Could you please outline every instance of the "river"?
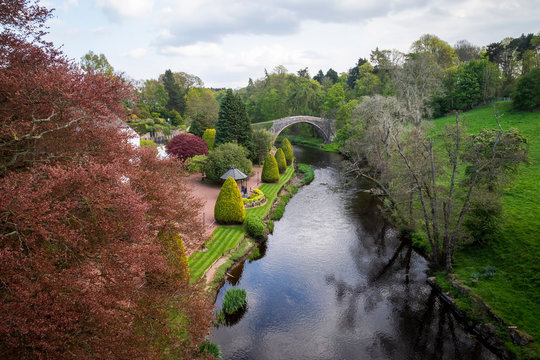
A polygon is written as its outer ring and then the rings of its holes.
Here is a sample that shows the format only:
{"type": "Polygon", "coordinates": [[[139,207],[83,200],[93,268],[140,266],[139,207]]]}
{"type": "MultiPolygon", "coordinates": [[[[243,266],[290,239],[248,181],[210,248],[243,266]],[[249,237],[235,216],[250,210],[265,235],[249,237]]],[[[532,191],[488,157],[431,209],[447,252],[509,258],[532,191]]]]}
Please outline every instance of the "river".
{"type": "Polygon", "coordinates": [[[436,295],[426,283],[427,262],[407,245],[398,241],[396,232],[386,224],[378,209],[379,200],[361,191],[363,185],[340,174],[340,155],[306,148],[294,147],[296,162],[310,164],[315,170],[315,179],[312,184],[302,187],[289,203],[282,219],[275,223],[274,234],[269,236],[259,259],[241,264],[230,272],[233,277],[229,277],[217,296],[216,309],[220,310],[225,291],[234,286],[247,290],[247,307],[244,312],[228,319],[228,324],[212,329],[211,340],[219,345],[224,359],[491,359],[496,357],[462,330],[446,306],[440,303],[436,295]]]}

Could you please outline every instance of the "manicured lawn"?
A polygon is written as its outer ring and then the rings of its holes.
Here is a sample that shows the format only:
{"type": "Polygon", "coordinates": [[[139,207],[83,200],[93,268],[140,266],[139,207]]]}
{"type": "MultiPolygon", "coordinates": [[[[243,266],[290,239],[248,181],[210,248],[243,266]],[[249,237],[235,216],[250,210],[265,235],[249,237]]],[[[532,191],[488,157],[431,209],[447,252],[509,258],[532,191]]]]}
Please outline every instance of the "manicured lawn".
{"type": "MultiPolygon", "coordinates": [[[[496,275],[489,279],[481,279],[471,290],[491,306],[494,312],[513,325],[533,336],[537,341],[528,346],[534,351],[536,356],[540,356],[540,174],[540,111],[526,113],[513,111],[509,102],[497,103],[499,114],[504,114],[500,120],[504,131],[515,126],[528,139],[530,164],[520,166],[519,172],[511,183],[507,184],[504,192],[502,229],[497,241],[481,246],[464,246],[455,254],[454,273],[467,285],[472,285],[469,280],[474,273],[481,273],[488,265],[497,268],[496,275]]],[[[483,128],[497,128],[492,106],[486,106],[465,113],[463,117],[468,128],[468,132],[476,133],[483,128]]],[[[441,129],[446,124],[455,120],[454,116],[433,120],[437,129],[441,129]]]]}
{"type": "MultiPolygon", "coordinates": [[[[210,240],[204,244],[208,250],[204,252],[198,251],[191,255],[188,260],[191,272],[191,282],[195,282],[199,280],[210,266],[220,257],[226,252],[236,247],[246,234],[245,225],[220,225],[214,231],[210,240]]],[[[259,188],[264,192],[268,199],[268,201],[265,206],[246,210],[246,215],[254,214],[263,217],[267,214],[271,207],[271,205],[275,199],[280,188],[291,178],[294,173],[294,166],[290,165],[287,169],[281,176],[279,182],[272,184],[263,183],[259,188]]]]}

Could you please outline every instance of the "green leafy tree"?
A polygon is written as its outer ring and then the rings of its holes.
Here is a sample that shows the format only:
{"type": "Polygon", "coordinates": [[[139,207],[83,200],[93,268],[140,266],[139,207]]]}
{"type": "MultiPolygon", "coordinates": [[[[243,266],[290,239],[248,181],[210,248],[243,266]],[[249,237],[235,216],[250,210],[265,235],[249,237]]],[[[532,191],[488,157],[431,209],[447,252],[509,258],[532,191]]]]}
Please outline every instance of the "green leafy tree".
{"type": "Polygon", "coordinates": [[[245,209],[237,183],[231,176],[225,180],[218,196],[214,209],[214,217],[217,222],[227,224],[243,223],[245,219],[245,209]]]}
{"type": "Polygon", "coordinates": [[[253,132],[254,157],[256,164],[261,164],[271,149],[272,145],[274,141],[275,135],[264,129],[258,129],[253,132]]]}
{"type": "Polygon", "coordinates": [[[339,83],[334,84],[328,91],[323,105],[323,109],[327,111],[335,111],[343,105],[345,101],[345,92],[343,86],[339,83]]]}
{"type": "Polygon", "coordinates": [[[202,139],[205,140],[208,146],[208,149],[213,149],[215,145],[215,141],[216,131],[215,129],[206,129],[203,134],[202,139]]]}
{"type": "Polygon", "coordinates": [[[411,47],[412,51],[416,53],[422,53],[427,54],[432,57],[437,64],[442,68],[440,69],[446,69],[458,63],[458,58],[453,48],[446,42],[434,35],[426,34],[422,36],[421,35],[420,39],[414,42],[411,47]]]}
{"type": "Polygon", "coordinates": [[[284,154],[287,164],[288,165],[290,165],[292,162],[294,157],[293,152],[292,146],[290,142],[287,138],[284,138],[281,144],[281,148],[284,154]]]}
{"type": "Polygon", "coordinates": [[[226,143],[216,147],[216,148],[209,153],[207,162],[204,169],[207,180],[214,183],[218,183],[222,181],[220,178],[231,166],[236,166],[239,170],[248,175],[252,172],[252,163],[248,158],[249,152],[243,147],[235,143],[226,143]]]}
{"type": "Polygon", "coordinates": [[[355,85],[356,96],[366,96],[373,95],[380,92],[382,84],[380,79],[373,73],[374,70],[372,66],[368,61],[359,67],[359,73],[355,85]]]}
{"type": "Polygon", "coordinates": [[[520,78],[517,83],[516,90],[513,94],[513,106],[518,109],[523,110],[532,110],[540,106],[540,68],[535,68],[525,75],[520,78]]]}
{"type": "Polygon", "coordinates": [[[229,142],[236,141],[250,151],[250,155],[253,150],[252,135],[252,131],[251,124],[248,118],[245,105],[239,95],[234,94],[232,90],[228,88],[226,95],[221,104],[216,125],[216,145],[223,144],[229,142]]]}
{"type": "Polygon", "coordinates": [[[97,73],[101,73],[105,75],[110,76],[114,74],[114,68],[110,64],[104,54],[96,54],[92,52],[94,51],[90,51],[81,58],[81,67],[86,71],[92,71],[97,73]]]}
{"type": "Polygon", "coordinates": [[[185,115],[190,118],[192,122],[196,119],[203,119],[204,126],[209,126],[209,128],[213,128],[218,118],[219,104],[216,99],[212,90],[204,88],[190,88],[185,96],[186,107],[186,111],[185,115]]]}
{"type": "Polygon", "coordinates": [[[268,154],[264,162],[262,171],[261,180],[268,183],[273,183],[278,181],[280,177],[279,172],[277,161],[272,153],[268,153],[268,154]]]}
{"type": "Polygon", "coordinates": [[[287,164],[285,156],[283,151],[280,147],[276,152],[276,153],[275,157],[277,162],[278,168],[280,173],[284,173],[287,167],[287,164]]]}
{"type": "Polygon", "coordinates": [[[158,112],[160,113],[165,111],[169,96],[163,84],[156,80],[151,79],[145,81],[143,86],[139,89],[139,102],[140,102],[147,106],[148,110],[152,113],[153,112],[158,112]]]}

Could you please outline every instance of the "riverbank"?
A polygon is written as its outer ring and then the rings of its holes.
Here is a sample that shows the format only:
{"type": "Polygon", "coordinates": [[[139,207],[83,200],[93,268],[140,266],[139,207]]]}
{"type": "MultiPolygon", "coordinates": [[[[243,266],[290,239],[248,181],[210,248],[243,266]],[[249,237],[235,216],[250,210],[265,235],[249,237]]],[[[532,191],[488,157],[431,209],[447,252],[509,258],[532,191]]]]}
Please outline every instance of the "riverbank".
{"type": "MultiPolygon", "coordinates": [[[[497,104],[499,114],[505,114],[501,118],[501,125],[505,131],[512,127],[517,128],[528,139],[530,164],[521,165],[519,171],[504,189],[503,212],[496,238],[487,244],[471,245],[462,245],[456,252],[454,262],[454,278],[469,289],[470,297],[458,292],[458,306],[464,311],[475,315],[474,297],[487,304],[491,312],[503,321],[499,332],[509,334],[502,336],[505,348],[515,354],[517,358],[540,358],[540,264],[538,260],[540,256],[540,204],[537,199],[540,189],[540,127],[539,119],[540,111],[528,112],[515,112],[508,101],[497,104]],[[537,341],[524,341],[510,334],[508,327],[521,333],[523,338],[533,338],[537,341]]],[[[468,133],[477,133],[481,128],[496,128],[492,106],[484,106],[463,114],[468,133]]],[[[453,116],[433,120],[436,129],[440,130],[447,124],[456,120],[453,116]]],[[[451,282],[444,274],[438,274],[437,283],[443,287],[451,282]]]]}

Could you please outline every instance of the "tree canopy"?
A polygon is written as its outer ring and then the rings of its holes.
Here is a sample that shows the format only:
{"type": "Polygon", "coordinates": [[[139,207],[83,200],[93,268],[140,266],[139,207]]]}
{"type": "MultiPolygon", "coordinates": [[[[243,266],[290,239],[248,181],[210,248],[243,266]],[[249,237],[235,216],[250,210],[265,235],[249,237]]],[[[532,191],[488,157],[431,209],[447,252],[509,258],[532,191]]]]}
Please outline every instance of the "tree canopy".
{"type": "Polygon", "coordinates": [[[251,124],[248,118],[245,106],[241,98],[230,89],[229,89],[221,103],[218,116],[218,120],[216,124],[216,145],[237,141],[239,145],[243,146],[251,152],[253,149],[251,124]]]}
{"type": "Polygon", "coordinates": [[[201,203],[191,193],[184,182],[180,163],[174,159],[158,160],[153,147],[134,148],[129,142],[130,134],[124,130],[125,109],[120,100],[133,101],[132,85],[114,74],[107,76],[97,71],[85,72],[74,62],[69,60],[51,44],[38,41],[50,11],[24,0],[0,2],[0,19],[2,25],[0,61],[3,65],[0,75],[0,92],[4,100],[0,104],[0,207],[0,272],[2,276],[0,316],[0,353],[6,358],[162,358],[166,356],[191,357],[209,329],[211,316],[211,302],[189,283],[185,250],[192,251],[200,244],[204,230],[200,216],[201,203]],[[170,331],[172,313],[191,325],[178,333],[170,331]]]}

